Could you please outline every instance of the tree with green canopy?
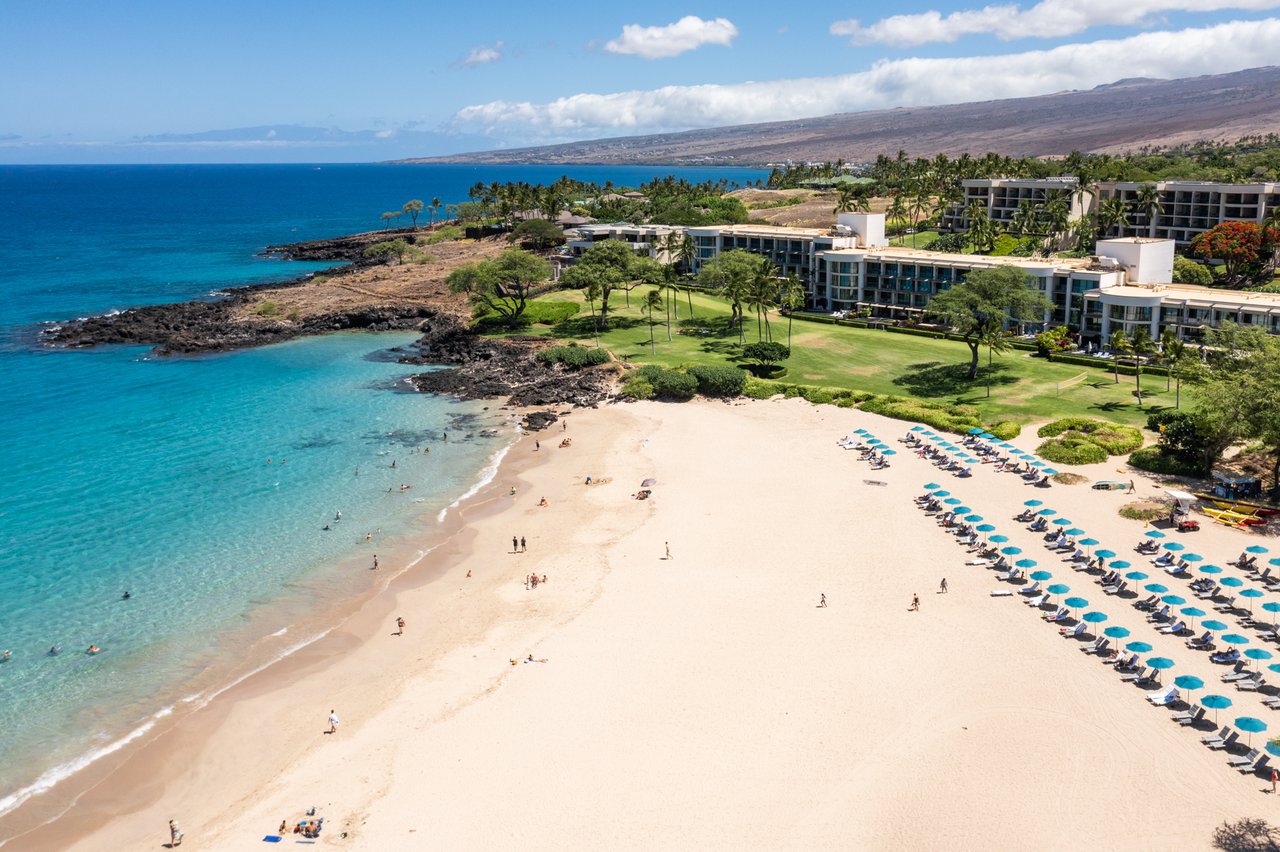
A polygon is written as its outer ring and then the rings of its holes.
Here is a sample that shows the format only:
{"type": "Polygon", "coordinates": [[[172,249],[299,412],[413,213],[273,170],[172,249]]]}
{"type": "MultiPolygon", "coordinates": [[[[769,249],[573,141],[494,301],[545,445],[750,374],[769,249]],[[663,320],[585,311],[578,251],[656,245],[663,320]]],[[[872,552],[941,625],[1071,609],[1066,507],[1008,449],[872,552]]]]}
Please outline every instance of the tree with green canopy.
{"type": "Polygon", "coordinates": [[[654,325],[653,312],[663,306],[663,301],[661,293],[657,287],[646,292],[641,308],[649,314],[649,319],[648,323],[650,332],[651,354],[656,352],[656,348],[654,338],[654,325]]]}
{"type": "Polygon", "coordinates": [[[1129,340],[1129,348],[1133,358],[1135,371],[1136,393],[1139,407],[1142,403],[1142,390],[1141,385],[1142,359],[1157,352],[1156,342],[1151,336],[1148,329],[1140,327],[1135,329],[1129,340]]]}
{"type": "Polygon", "coordinates": [[[994,351],[1005,351],[1007,342],[1002,332],[1007,322],[1031,322],[1043,320],[1043,313],[1053,307],[1031,284],[1032,278],[1022,269],[1012,266],[1000,266],[995,268],[974,270],[962,281],[934,297],[925,311],[960,336],[972,352],[967,378],[972,381],[977,377],[979,347],[986,344],[994,351]]]}
{"type": "Polygon", "coordinates": [[[793,273],[788,276],[783,286],[781,304],[787,308],[788,325],[787,330],[787,345],[790,350],[792,343],[792,325],[794,312],[804,307],[806,302],[806,290],[798,277],[793,273]]]}
{"type": "Polygon", "coordinates": [[[630,290],[641,284],[658,284],[664,279],[661,265],[651,258],[637,255],[626,242],[614,239],[605,239],[587,248],[575,263],[564,272],[560,280],[566,288],[585,289],[594,284],[598,287],[600,302],[600,325],[607,327],[610,295],[617,289],[629,294],[630,290]]]}
{"type": "Polygon", "coordinates": [[[1128,336],[1123,329],[1118,329],[1112,333],[1110,340],[1110,347],[1112,351],[1112,358],[1114,370],[1114,383],[1119,384],[1119,374],[1118,370],[1121,354],[1129,355],[1132,351],[1132,347],[1128,336]]]}
{"type": "Polygon", "coordinates": [[[762,341],[742,345],[742,356],[748,359],[754,361],[762,367],[767,368],[790,357],[790,349],[782,344],[768,341],[762,341]]]}
{"type": "Polygon", "coordinates": [[[515,227],[508,238],[508,242],[520,242],[532,247],[537,250],[545,250],[552,246],[561,244],[565,242],[565,236],[562,228],[554,223],[545,219],[526,219],[515,227]]]}
{"type": "Polygon", "coordinates": [[[965,218],[969,224],[967,234],[969,241],[975,252],[984,253],[991,251],[996,235],[996,229],[990,218],[985,202],[980,199],[974,199],[965,207],[965,218]]]}
{"type": "Polygon", "coordinates": [[[411,216],[412,226],[416,230],[416,223],[418,215],[424,208],[424,202],[418,199],[413,199],[403,204],[402,211],[411,216]]]}
{"type": "Polygon", "coordinates": [[[738,249],[733,249],[722,253],[702,265],[698,278],[701,285],[715,291],[730,301],[731,311],[730,323],[738,325],[741,343],[743,336],[744,313],[743,306],[762,270],[762,261],[772,266],[769,261],[757,254],[738,249]]]}
{"type": "Polygon", "coordinates": [[[453,270],[445,280],[451,292],[466,293],[475,307],[500,316],[509,328],[516,327],[525,309],[532,290],[551,276],[551,266],[546,260],[516,248],[509,248],[493,259],[470,263],[453,270]]]}

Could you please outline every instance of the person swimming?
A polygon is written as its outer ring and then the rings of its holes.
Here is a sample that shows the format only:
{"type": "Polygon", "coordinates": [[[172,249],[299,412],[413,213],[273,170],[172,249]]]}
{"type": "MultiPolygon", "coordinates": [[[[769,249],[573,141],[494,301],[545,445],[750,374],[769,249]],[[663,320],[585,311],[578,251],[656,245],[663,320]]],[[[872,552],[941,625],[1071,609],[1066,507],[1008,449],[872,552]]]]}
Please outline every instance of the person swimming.
{"type": "Polygon", "coordinates": [[[132,597],[130,592],[126,590],[122,595],[121,599],[124,600],[128,600],[132,597]]]}
{"type": "Polygon", "coordinates": [[[6,662],[10,660],[11,654],[11,650],[4,650],[0,655],[0,662],[6,662]]]}
{"type": "Polygon", "coordinates": [[[87,649],[86,653],[90,655],[94,655],[98,654],[101,650],[99,646],[92,644],[87,649]]]}
{"type": "Polygon", "coordinates": [[[61,652],[61,646],[54,644],[49,650],[47,654],[51,656],[56,655],[61,652]]]}

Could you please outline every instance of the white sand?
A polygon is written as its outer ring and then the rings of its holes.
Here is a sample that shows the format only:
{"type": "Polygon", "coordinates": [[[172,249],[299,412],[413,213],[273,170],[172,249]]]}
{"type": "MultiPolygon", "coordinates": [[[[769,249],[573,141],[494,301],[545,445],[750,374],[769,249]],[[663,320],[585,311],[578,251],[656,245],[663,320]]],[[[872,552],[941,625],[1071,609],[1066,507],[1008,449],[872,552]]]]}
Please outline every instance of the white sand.
{"type": "MultiPolygon", "coordinates": [[[[1270,815],[1269,784],[1239,773],[1112,672],[1015,599],[988,596],[999,584],[986,569],[963,566],[964,552],[910,501],[929,480],[939,481],[1112,620],[1179,664],[1164,679],[1195,673],[1236,704],[1219,715],[1273,718],[1257,699],[1218,681],[1222,669],[1175,638],[1160,636],[1126,600],[1106,597],[1088,575],[1072,572],[1011,518],[1030,497],[1043,499],[1118,554],[1196,604],[1182,580],[1165,579],[1132,549],[1142,526],[1116,515],[1126,496],[1077,486],[1034,489],[986,467],[959,481],[903,451],[879,474],[834,444],[837,437],[864,426],[894,446],[910,424],[795,400],[749,403],[640,404],[572,415],[573,448],[558,450],[556,432],[541,434],[543,464],[530,469],[512,505],[474,523],[474,552],[461,547],[447,579],[403,592],[393,611],[363,613],[315,649],[303,668],[208,708],[217,728],[185,744],[177,730],[150,748],[181,757],[175,780],[140,792],[136,776],[117,776],[114,812],[105,788],[86,798],[81,808],[104,822],[77,850],[153,848],[177,815],[193,849],[249,849],[314,803],[327,820],[320,845],[353,849],[1199,849],[1223,819],[1270,815]],[[629,499],[645,475],[658,477],[653,500],[629,499]],[[531,571],[550,575],[547,586],[526,592],[522,578],[531,571]],[[322,735],[331,706],[344,719],[337,736],[322,735]],[[509,554],[512,533],[529,537],[529,553],[509,554]],[[397,613],[409,620],[406,637],[390,636],[397,613]],[[906,611],[913,592],[922,596],[921,612],[906,611]],[[587,473],[613,481],[585,488],[587,473]],[[546,663],[508,663],[531,653],[546,663]],[[935,594],[944,575],[951,594],[935,594]]],[[[1222,565],[1258,537],[1209,526],[1183,539],[1189,548],[1222,565]]]]}

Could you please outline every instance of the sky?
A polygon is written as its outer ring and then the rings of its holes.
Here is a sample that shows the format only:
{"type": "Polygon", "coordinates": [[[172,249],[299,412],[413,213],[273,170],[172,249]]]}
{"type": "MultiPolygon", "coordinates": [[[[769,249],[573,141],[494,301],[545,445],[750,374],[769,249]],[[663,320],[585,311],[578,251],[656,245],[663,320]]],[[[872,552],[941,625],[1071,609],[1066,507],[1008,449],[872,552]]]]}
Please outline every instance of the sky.
{"type": "Polygon", "coordinates": [[[834,113],[1008,98],[1087,88],[1131,77],[1177,78],[1276,64],[1280,51],[1280,0],[1046,0],[979,5],[965,0],[900,0],[894,4],[754,2],[540,3],[523,2],[443,3],[424,0],[273,0],[201,2],[0,0],[0,163],[279,162],[362,162],[809,117],[834,113]]]}

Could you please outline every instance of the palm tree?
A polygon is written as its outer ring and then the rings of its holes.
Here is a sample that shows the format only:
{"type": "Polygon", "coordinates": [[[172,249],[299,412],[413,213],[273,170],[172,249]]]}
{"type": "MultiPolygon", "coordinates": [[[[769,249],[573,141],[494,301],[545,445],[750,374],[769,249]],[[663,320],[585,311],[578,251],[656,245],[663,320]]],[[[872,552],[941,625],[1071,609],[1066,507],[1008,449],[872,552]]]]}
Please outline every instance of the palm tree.
{"type": "Polygon", "coordinates": [[[1189,355],[1186,343],[1182,340],[1177,338],[1171,329],[1166,329],[1162,336],[1162,359],[1167,367],[1170,379],[1176,380],[1175,408],[1180,409],[1180,393],[1182,374],[1182,369],[1186,362],[1189,355]]]}
{"type": "Polygon", "coordinates": [[[1152,236],[1155,223],[1158,216],[1163,212],[1163,208],[1158,187],[1153,183],[1145,183],[1137,190],[1134,199],[1136,208],[1145,215],[1145,223],[1148,228],[1148,236],[1152,236]]]}
{"type": "Polygon", "coordinates": [[[990,251],[995,235],[995,228],[989,217],[985,202],[979,199],[974,199],[965,209],[965,217],[969,223],[968,235],[970,243],[976,252],[990,251]]]}
{"type": "Polygon", "coordinates": [[[864,188],[858,184],[842,183],[837,188],[837,198],[833,213],[838,214],[842,212],[869,212],[869,207],[864,188]]]}
{"type": "Polygon", "coordinates": [[[1135,376],[1138,405],[1142,406],[1141,371],[1141,358],[1156,352],[1156,343],[1146,328],[1140,327],[1134,331],[1129,341],[1129,346],[1133,355],[1135,371],[1135,376]]]}
{"type": "Polygon", "coordinates": [[[649,323],[651,343],[651,354],[656,353],[656,348],[654,340],[653,321],[653,311],[663,306],[663,300],[658,289],[656,288],[647,292],[642,306],[649,314],[649,323]]]}
{"type": "Polygon", "coordinates": [[[1099,236],[1106,238],[1114,228],[1119,232],[1129,227],[1128,208],[1123,199],[1117,194],[1103,200],[1098,206],[1096,216],[1099,236]]]}
{"type": "Polygon", "coordinates": [[[1028,200],[1022,200],[1010,221],[1010,232],[1016,236],[1021,237],[1029,236],[1037,231],[1039,215],[1033,204],[1028,200]]]}
{"type": "Polygon", "coordinates": [[[1118,384],[1119,380],[1118,375],[1119,357],[1121,353],[1127,354],[1133,351],[1128,337],[1123,330],[1117,330],[1112,334],[1110,346],[1112,350],[1113,362],[1115,369],[1115,383],[1118,384]]]}
{"type": "Polygon", "coordinates": [[[792,342],[792,316],[795,310],[804,306],[806,295],[805,290],[799,278],[793,273],[787,277],[783,287],[783,297],[782,302],[788,309],[787,345],[789,350],[792,342]]]}
{"type": "Polygon", "coordinates": [[[1055,190],[1047,193],[1043,210],[1045,229],[1047,230],[1050,244],[1056,246],[1061,244],[1062,237],[1068,232],[1069,228],[1071,207],[1070,200],[1070,194],[1062,190],[1055,190]]]}
{"type": "Polygon", "coordinates": [[[599,281],[592,281],[585,289],[585,294],[589,302],[592,314],[593,322],[593,332],[597,349],[599,347],[599,317],[595,311],[595,302],[603,295],[603,288],[599,281]]]}
{"type": "Polygon", "coordinates": [[[443,205],[439,197],[433,197],[430,205],[431,217],[431,223],[434,225],[436,217],[443,205]]]}
{"type": "Polygon", "coordinates": [[[778,285],[776,275],[777,271],[772,262],[766,258],[762,258],[744,301],[755,311],[757,318],[758,339],[770,339],[772,335],[766,334],[762,337],[761,330],[761,316],[764,320],[764,330],[768,332],[768,310],[776,304],[778,285]]]}

